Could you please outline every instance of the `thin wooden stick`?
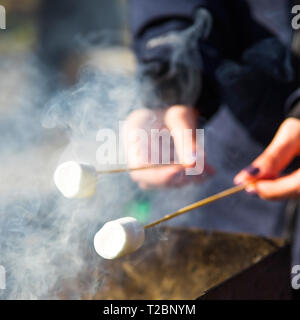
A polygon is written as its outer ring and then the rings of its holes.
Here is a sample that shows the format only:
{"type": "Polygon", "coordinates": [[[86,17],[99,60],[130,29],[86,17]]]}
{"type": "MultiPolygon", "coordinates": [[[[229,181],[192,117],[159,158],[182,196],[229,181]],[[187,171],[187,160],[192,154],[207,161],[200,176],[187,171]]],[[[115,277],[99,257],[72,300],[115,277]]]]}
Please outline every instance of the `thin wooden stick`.
{"type": "Polygon", "coordinates": [[[156,221],[145,226],[144,225],[144,229],[148,229],[153,227],[168,220],[172,219],[178,216],[191,211],[195,209],[203,206],[234,194],[243,191],[246,187],[248,185],[239,185],[228,189],[209,197],[192,204],[181,209],[173,213],[169,214],[162,218],[156,221]]]}
{"type": "Polygon", "coordinates": [[[150,165],[141,167],[125,168],[108,170],[98,171],[97,172],[98,175],[105,174],[109,174],[122,173],[136,171],[145,170],[150,169],[167,167],[172,166],[178,166],[182,167],[182,165],[173,163],[169,164],[162,164],[150,165]]]}

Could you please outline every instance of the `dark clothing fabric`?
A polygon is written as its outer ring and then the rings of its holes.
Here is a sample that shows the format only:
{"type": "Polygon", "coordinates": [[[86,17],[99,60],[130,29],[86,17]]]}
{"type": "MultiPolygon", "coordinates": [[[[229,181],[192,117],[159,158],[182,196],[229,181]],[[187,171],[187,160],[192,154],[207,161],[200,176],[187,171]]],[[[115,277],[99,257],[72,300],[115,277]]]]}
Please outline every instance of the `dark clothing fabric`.
{"type": "Polygon", "coordinates": [[[297,105],[297,106],[293,108],[289,114],[289,117],[293,117],[299,119],[300,119],[300,105],[297,105]]]}
{"type": "Polygon", "coordinates": [[[189,104],[200,108],[202,115],[209,118],[221,104],[227,104],[233,114],[255,140],[262,145],[267,145],[274,135],[279,125],[287,116],[296,114],[290,112],[296,101],[291,98],[298,87],[298,76],[294,71],[291,61],[299,61],[292,56],[291,45],[293,33],[291,25],[291,2],[286,0],[187,0],[131,0],[131,28],[134,41],[134,47],[139,63],[139,73],[142,80],[145,105],[154,108],[177,103],[189,104]],[[212,27],[208,26],[212,19],[212,27]]]}
{"type": "Polygon", "coordinates": [[[286,109],[288,112],[288,116],[290,117],[294,117],[300,119],[300,104],[297,104],[298,101],[299,103],[300,97],[300,89],[297,89],[297,90],[293,92],[291,96],[287,99],[286,105],[286,109]]]}

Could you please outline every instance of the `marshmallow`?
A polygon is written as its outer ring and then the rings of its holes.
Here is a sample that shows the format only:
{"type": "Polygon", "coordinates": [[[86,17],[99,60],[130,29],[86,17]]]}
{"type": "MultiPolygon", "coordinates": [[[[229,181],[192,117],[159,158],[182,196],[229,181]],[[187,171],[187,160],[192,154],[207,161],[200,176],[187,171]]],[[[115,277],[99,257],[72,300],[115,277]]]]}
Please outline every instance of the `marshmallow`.
{"type": "Polygon", "coordinates": [[[90,197],[94,195],[96,191],[97,179],[97,173],[95,168],[91,165],[78,163],[74,161],[68,161],[58,166],[54,174],[54,180],[55,184],[62,194],[67,198],[86,198],[90,197]]]}
{"type": "Polygon", "coordinates": [[[144,227],[135,219],[131,217],[125,217],[120,219],[108,222],[98,231],[94,238],[94,247],[97,253],[102,257],[106,259],[113,259],[118,258],[131,253],[135,251],[141,247],[144,243],[145,235],[144,227]]]}

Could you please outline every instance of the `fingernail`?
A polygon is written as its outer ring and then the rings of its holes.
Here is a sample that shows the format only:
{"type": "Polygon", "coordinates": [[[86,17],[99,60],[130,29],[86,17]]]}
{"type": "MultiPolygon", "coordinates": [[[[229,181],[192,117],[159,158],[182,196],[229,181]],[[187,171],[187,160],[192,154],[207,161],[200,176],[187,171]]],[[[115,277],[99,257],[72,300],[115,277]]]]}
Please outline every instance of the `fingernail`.
{"type": "Polygon", "coordinates": [[[244,169],[244,171],[245,171],[249,174],[253,176],[256,176],[260,171],[260,169],[251,165],[244,169]]]}

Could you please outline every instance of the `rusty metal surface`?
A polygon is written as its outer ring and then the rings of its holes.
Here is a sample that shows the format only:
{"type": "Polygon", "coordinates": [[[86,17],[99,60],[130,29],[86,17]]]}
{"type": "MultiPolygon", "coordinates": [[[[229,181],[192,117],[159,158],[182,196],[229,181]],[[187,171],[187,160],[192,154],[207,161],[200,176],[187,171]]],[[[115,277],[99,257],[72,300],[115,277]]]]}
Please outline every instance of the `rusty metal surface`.
{"type": "Polygon", "coordinates": [[[214,288],[209,291],[199,298],[199,300],[266,300],[290,300],[292,297],[290,285],[290,246],[286,245],[273,253],[264,258],[259,262],[214,288]]]}
{"type": "MultiPolygon", "coordinates": [[[[281,240],[268,240],[257,236],[216,232],[209,233],[201,230],[181,228],[168,228],[153,229],[147,238],[157,239],[148,241],[142,248],[132,255],[118,260],[104,262],[96,273],[99,278],[99,285],[94,296],[82,296],[87,299],[196,299],[212,288],[240,273],[269,255],[278,251],[285,243],[281,240]]],[[[267,267],[272,271],[272,266],[267,267]]]]}

